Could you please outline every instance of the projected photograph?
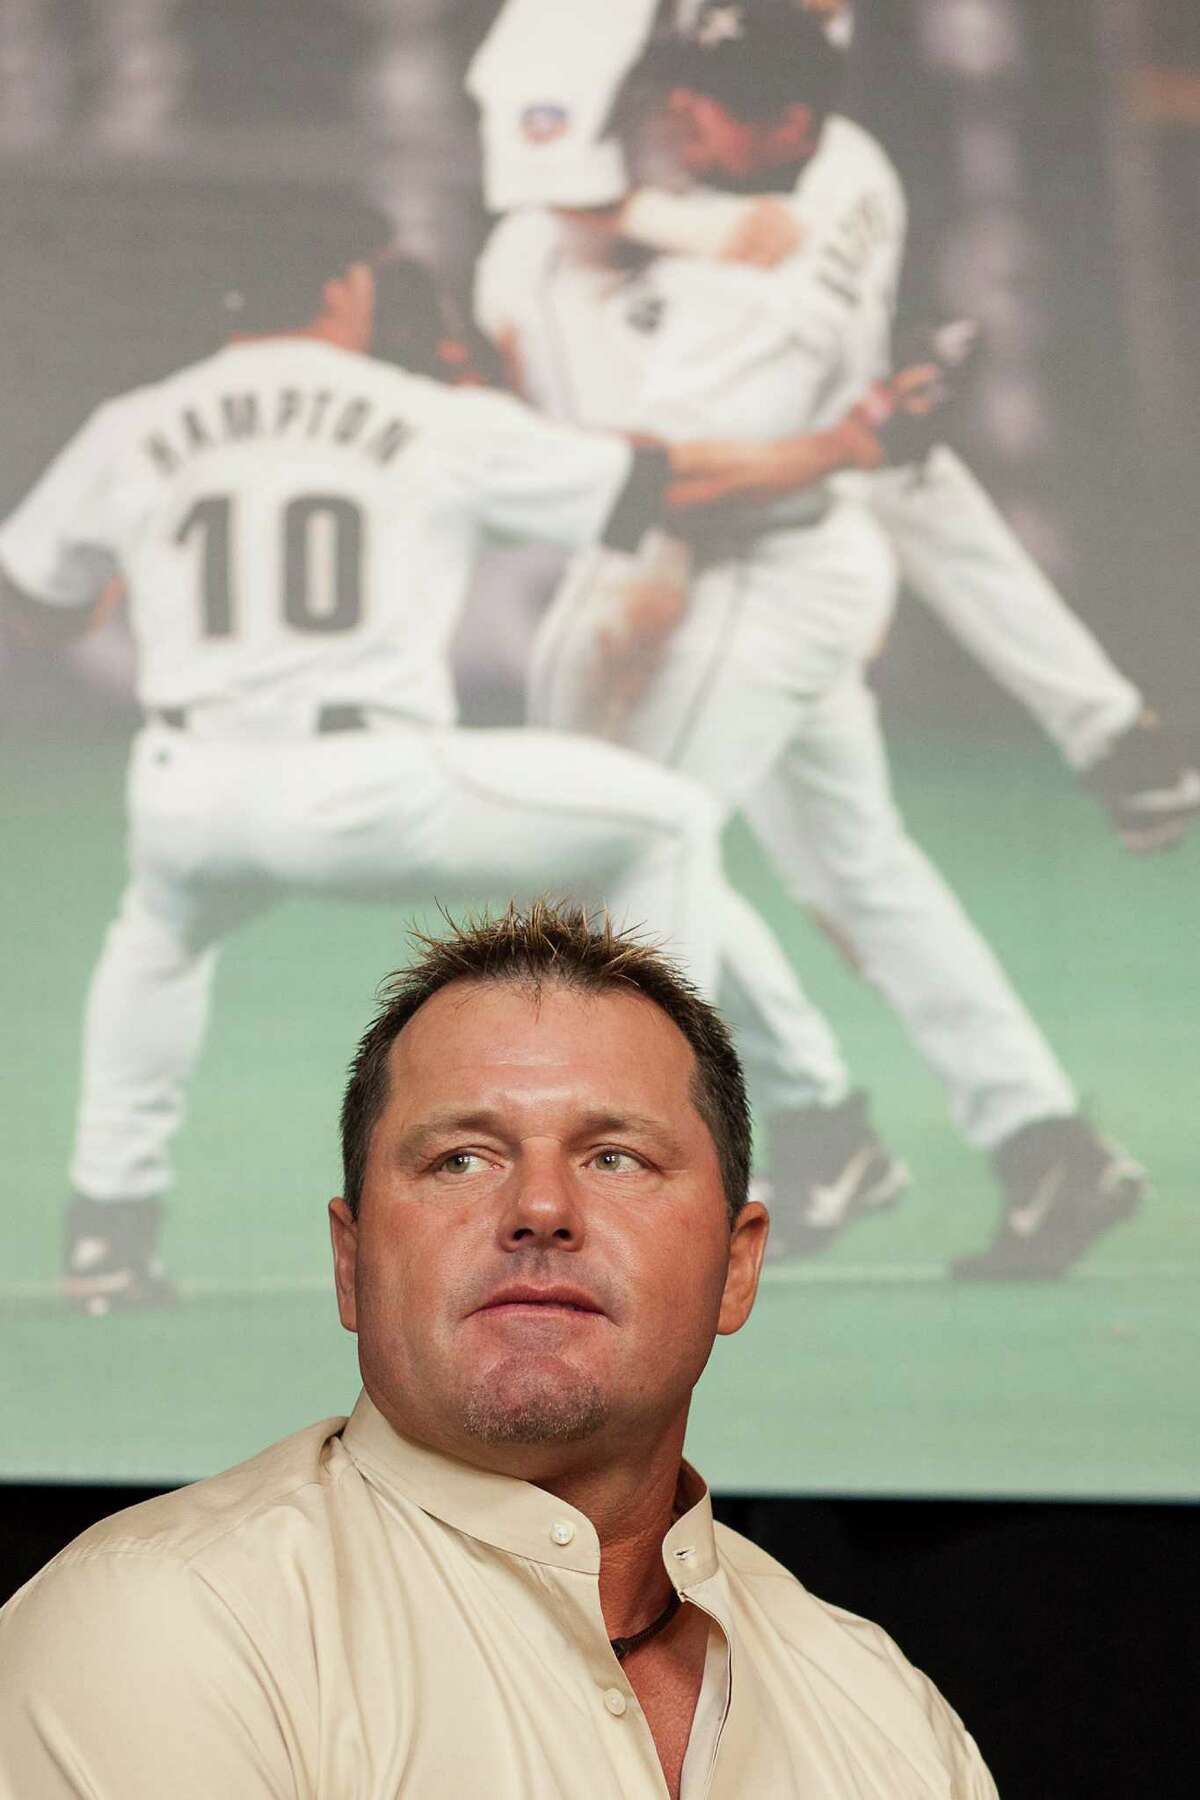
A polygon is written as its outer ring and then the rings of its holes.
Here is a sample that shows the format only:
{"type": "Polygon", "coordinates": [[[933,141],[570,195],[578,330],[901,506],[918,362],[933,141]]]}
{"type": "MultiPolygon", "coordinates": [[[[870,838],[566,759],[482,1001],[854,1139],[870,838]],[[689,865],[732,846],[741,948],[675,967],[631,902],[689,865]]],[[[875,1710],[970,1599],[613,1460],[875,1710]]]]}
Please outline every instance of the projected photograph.
{"type": "Polygon", "coordinates": [[[1194,1112],[1200,804],[1196,567],[1200,567],[1200,16],[1173,0],[604,0],[293,0],[284,8],[167,0],[28,0],[0,23],[0,205],[8,248],[0,341],[0,713],[6,918],[0,1118],[9,1155],[0,1215],[0,1478],[170,1482],[203,1475],[354,1399],[354,1345],[336,1323],[324,1206],[340,1185],[336,1118],[347,1062],[415,928],[544,893],[581,900],[666,943],[735,1029],[755,1111],[755,1190],[773,1217],[762,1294],[748,1328],[719,1347],[698,1394],[689,1444],[716,1488],[762,1492],[1176,1498],[1199,1490],[1200,1217],[1194,1112]]]}

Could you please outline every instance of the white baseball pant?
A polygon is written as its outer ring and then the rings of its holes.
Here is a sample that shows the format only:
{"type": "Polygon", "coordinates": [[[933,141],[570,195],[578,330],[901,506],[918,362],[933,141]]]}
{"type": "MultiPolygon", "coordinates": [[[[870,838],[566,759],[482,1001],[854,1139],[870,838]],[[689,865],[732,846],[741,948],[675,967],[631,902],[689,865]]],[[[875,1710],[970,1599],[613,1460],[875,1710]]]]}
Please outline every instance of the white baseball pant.
{"type": "Polygon", "coordinates": [[[1074,770],[1083,770],[1099,759],[1142,712],[1145,703],[1138,689],[1118,670],[1094,636],[1069,607],[1017,537],[1003,515],[954,450],[940,446],[921,470],[886,470],[866,478],[866,498],[893,542],[903,580],[994,679],[1030,711],[1074,770]]]}
{"type": "MultiPolygon", "coordinates": [[[[884,993],[948,1090],[952,1116],[972,1144],[987,1149],[1033,1118],[1073,1112],[1078,1104],[1070,1083],[997,962],[937,871],[908,836],[893,799],[877,713],[862,672],[885,633],[897,590],[894,558],[882,529],[858,504],[843,499],[815,526],[764,535],[735,555],[698,568],[687,615],[666,644],[651,686],[626,718],[621,741],[692,776],[718,795],[726,813],[743,809],[797,902],[819,907],[864,973],[884,993]]],[[[569,577],[538,638],[531,697],[536,722],[566,726],[595,687],[596,640],[612,621],[614,594],[598,581],[594,611],[577,575],[569,577]]],[[[740,1027],[747,1002],[757,1016],[758,1046],[785,1040],[818,1047],[814,1086],[829,1092],[845,1081],[830,1033],[822,1034],[797,984],[781,985],[776,968],[757,980],[750,941],[731,946],[740,968],[730,1012],[740,1027]]]]}
{"type": "Polygon", "coordinates": [[[292,891],[392,904],[569,894],[663,940],[703,989],[715,983],[719,871],[717,808],[693,783],[616,747],[535,731],[467,731],[411,726],[298,738],[207,736],[152,723],[135,739],[129,772],[130,880],[92,980],[85,1016],[81,1102],[71,1176],[77,1191],[99,1200],[151,1198],[171,1185],[170,1143],[183,1117],[187,1084],[202,1045],[220,942],[236,926],[292,891]]]}

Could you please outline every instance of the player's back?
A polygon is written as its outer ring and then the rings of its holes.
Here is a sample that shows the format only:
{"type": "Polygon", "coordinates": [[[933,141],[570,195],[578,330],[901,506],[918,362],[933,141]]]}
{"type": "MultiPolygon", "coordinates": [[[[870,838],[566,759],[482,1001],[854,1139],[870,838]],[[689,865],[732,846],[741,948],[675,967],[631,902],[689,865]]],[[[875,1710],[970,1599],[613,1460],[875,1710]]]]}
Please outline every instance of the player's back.
{"type": "MultiPolygon", "coordinates": [[[[835,114],[825,121],[817,149],[786,198],[801,220],[801,241],[796,252],[768,270],[725,259],[671,255],[657,259],[655,276],[661,301],[663,341],[649,368],[636,427],[647,431],[652,419],[666,422],[667,435],[771,437],[832,426],[890,364],[890,332],[905,236],[904,195],[892,163],[875,139],[849,120],[835,114]]],[[[712,203],[726,205],[729,196],[718,191],[712,203]]]]}
{"type": "Polygon", "coordinates": [[[470,455],[504,401],[431,382],[315,338],[280,336],[235,342],[205,360],[102,406],[0,535],[0,551],[15,577],[51,599],[70,600],[70,582],[94,584],[106,561],[125,579],[138,654],[140,698],[148,708],[231,708],[251,723],[284,724],[332,701],[441,722],[453,715],[447,653],[473,563],[477,510],[470,501],[470,455]],[[55,552],[48,550],[47,515],[54,517],[55,552]]]}
{"type": "Polygon", "coordinates": [[[840,291],[856,320],[840,388],[826,398],[830,410],[837,415],[859,399],[868,384],[891,373],[891,335],[907,237],[907,203],[899,174],[880,142],[859,123],[835,113],[825,122],[816,154],[803,171],[790,198],[802,229],[801,257],[835,295],[840,291]]]}
{"type": "Polygon", "coordinates": [[[836,112],[825,120],[816,151],[800,173],[790,198],[811,231],[819,229],[823,218],[843,216],[865,202],[876,216],[877,229],[903,239],[907,221],[907,206],[899,173],[880,141],[858,122],[836,112]]]}

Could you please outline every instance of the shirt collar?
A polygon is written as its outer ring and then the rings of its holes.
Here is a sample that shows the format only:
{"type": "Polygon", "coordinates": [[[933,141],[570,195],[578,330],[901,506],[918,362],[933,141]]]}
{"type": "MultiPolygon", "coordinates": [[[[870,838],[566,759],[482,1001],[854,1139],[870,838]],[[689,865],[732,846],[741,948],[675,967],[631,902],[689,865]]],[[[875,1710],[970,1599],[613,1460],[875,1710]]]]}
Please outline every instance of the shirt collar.
{"type": "MultiPolygon", "coordinates": [[[[365,1478],[384,1495],[398,1495],[455,1529],[500,1550],[548,1566],[593,1575],[600,1573],[600,1545],[594,1526],[584,1514],[531,1483],[471,1465],[396,1432],[363,1392],[341,1435],[344,1447],[365,1478]]],[[[662,1549],[664,1564],[673,1584],[681,1593],[716,1574],[718,1564],[709,1491],[702,1478],[685,1462],[681,1470],[680,1501],[685,1509],[665,1536],[662,1549]]]]}

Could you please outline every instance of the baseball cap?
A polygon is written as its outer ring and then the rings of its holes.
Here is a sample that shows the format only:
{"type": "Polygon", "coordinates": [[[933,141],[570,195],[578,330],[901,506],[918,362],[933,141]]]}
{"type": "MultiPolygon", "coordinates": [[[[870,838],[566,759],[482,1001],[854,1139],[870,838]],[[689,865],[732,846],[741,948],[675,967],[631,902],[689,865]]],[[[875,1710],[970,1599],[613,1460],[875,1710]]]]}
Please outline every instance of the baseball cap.
{"type": "Polygon", "coordinates": [[[773,118],[795,104],[810,106],[820,117],[834,109],[844,76],[845,54],[826,18],[801,6],[800,0],[704,0],[683,23],[661,34],[649,52],[655,78],[664,86],[687,87],[716,101],[740,119],[773,118]]]}

